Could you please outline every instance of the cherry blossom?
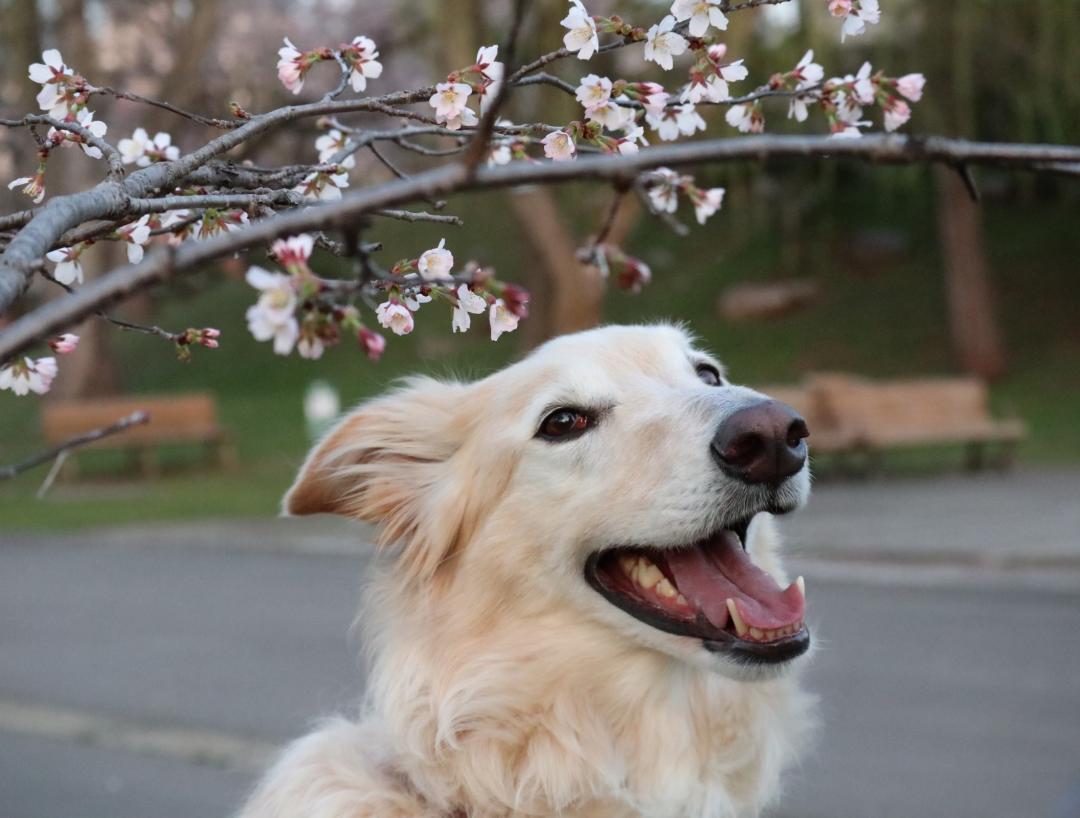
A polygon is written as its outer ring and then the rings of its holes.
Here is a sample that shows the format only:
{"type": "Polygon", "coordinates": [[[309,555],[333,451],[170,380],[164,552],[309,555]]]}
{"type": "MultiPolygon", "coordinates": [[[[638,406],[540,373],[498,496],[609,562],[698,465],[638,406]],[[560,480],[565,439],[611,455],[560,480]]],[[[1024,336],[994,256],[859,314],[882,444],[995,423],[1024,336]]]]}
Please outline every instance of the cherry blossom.
{"type": "Polygon", "coordinates": [[[650,203],[654,210],[658,212],[674,213],[678,206],[678,191],[680,187],[688,182],[688,177],[683,176],[666,167],[661,167],[654,170],[649,181],[648,194],[650,203]]]}
{"type": "Polygon", "coordinates": [[[890,132],[894,131],[906,123],[911,118],[911,111],[910,107],[903,99],[894,96],[890,96],[883,105],[885,130],[890,132]]]}
{"type": "Polygon", "coordinates": [[[492,341],[496,341],[505,332],[512,332],[518,327],[519,317],[507,305],[503,299],[496,299],[489,309],[489,322],[492,341]]]}
{"type": "Polygon", "coordinates": [[[292,350],[299,336],[299,326],[294,314],[297,304],[297,298],[291,276],[269,271],[254,265],[245,273],[248,284],[262,292],[258,301],[246,311],[249,331],[257,341],[273,340],[275,354],[288,355],[292,350]]]}
{"type": "Polygon", "coordinates": [[[598,36],[596,23],[590,16],[580,0],[570,0],[571,6],[568,15],[561,21],[561,25],[569,30],[563,37],[564,46],[570,51],[576,51],[578,59],[589,60],[599,48],[598,36]]]}
{"type": "Polygon", "coordinates": [[[513,155],[512,150],[509,143],[505,141],[496,142],[489,155],[487,162],[488,166],[505,165],[512,161],[513,155]]]}
{"type": "Polygon", "coordinates": [[[75,80],[75,75],[64,63],[60,51],[56,49],[48,49],[42,53],[43,63],[34,63],[29,66],[29,78],[34,82],[42,84],[42,89],[37,96],[37,101],[41,109],[49,112],[54,118],[63,119],[73,112],[71,106],[74,101],[74,96],[67,87],[75,80]]]}
{"type": "Polygon", "coordinates": [[[357,340],[360,346],[364,351],[369,360],[377,361],[381,358],[386,346],[386,341],[385,337],[374,331],[366,327],[361,326],[357,332],[357,340]]]}
{"type": "Polygon", "coordinates": [[[292,43],[287,36],[284,40],[284,46],[278,50],[279,60],[277,64],[278,77],[286,89],[297,95],[302,89],[304,82],[304,76],[310,66],[302,53],[292,43]]]}
{"type": "Polygon", "coordinates": [[[71,333],[65,333],[54,338],[49,341],[50,348],[57,354],[69,354],[77,348],[80,339],[79,336],[71,333]]]}
{"type": "Polygon", "coordinates": [[[366,89],[367,79],[375,79],[381,76],[383,68],[382,64],[378,61],[379,53],[373,40],[365,36],[358,36],[353,39],[350,47],[343,48],[341,54],[343,60],[350,68],[349,81],[354,92],[360,92],[366,89]]]}
{"type": "Polygon", "coordinates": [[[325,350],[325,345],[321,337],[318,335],[317,328],[309,322],[306,322],[301,329],[300,337],[296,345],[297,353],[302,357],[311,360],[316,360],[320,358],[325,350]]]}
{"type": "MultiPolygon", "coordinates": [[[[456,115],[446,120],[443,124],[448,130],[458,130],[463,126],[469,127],[474,126],[479,122],[478,118],[475,112],[471,109],[466,107],[456,115]]],[[[484,100],[481,100],[482,105],[484,100]]]]}
{"type": "Polygon", "coordinates": [[[305,199],[329,201],[341,199],[341,189],[349,187],[348,173],[333,173],[325,171],[317,171],[309,174],[296,186],[295,190],[303,195],[305,199]]]}
{"type": "Polygon", "coordinates": [[[606,101],[586,110],[586,120],[599,123],[610,130],[620,130],[634,122],[634,111],[611,101],[606,101]]]}
{"type": "Polygon", "coordinates": [[[725,192],[725,188],[715,188],[704,190],[694,188],[690,197],[694,206],[696,220],[699,225],[704,225],[708,219],[719,210],[722,204],[725,192]]]}
{"type": "Polygon", "coordinates": [[[704,120],[697,112],[693,103],[666,108],[659,117],[650,113],[646,115],[646,121],[663,141],[675,141],[680,134],[688,136],[699,130],[705,130],[706,124],[704,120]]]}
{"type": "Polygon", "coordinates": [[[924,75],[920,73],[913,73],[902,76],[896,80],[896,85],[898,92],[912,102],[917,102],[921,100],[924,86],[926,81],[924,75]]]}
{"type": "Polygon", "coordinates": [[[270,251],[276,260],[291,273],[295,274],[301,271],[307,270],[307,263],[312,253],[314,245],[313,237],[308,233],[275,240],[271,245],[270,251]]]}
{"type": "Polygon", "coordinates": [[[424,292],[418,291],[411,294],[406,294],[402,296],[403,302],[408,309],[413,312],[417,312],[422,304],[431,303],[432,297],[424,292]]]}
{"type": "Polygon", "coordinates": [[[843,23],[841,31],[841,41],[843,42],[847,36],[855,36],[863,34],[867,24],[877,24],[880,20],[879,0],[830,0],[828,6],[830,13],[835,17],[843,18],[843,23]]]}
{"type": "Polygon", "coordinates": [[[759,104],[756,102],[734,105],[726,112],[725,119],[728,124],[744,133],[761,133],[764,129],[764,118],[759,104]]]}
{"type": "Polygon", "coordinates": [[[436,247],[428,250],[421,254],[417,262],[417,268],[420,275],[425,281],[430,281],[448,278],[454,263],[454,258],[452,252],[445,248],[445,239],[443,238],[436,247]]]}
{"type": "Polygon", "coordinates": [[[482,314],[487,309],[487,302],[483,297],[471,291],[467,284],[461,283],[456,291],[457,302],[453,310],[452,319],[452,332],[465,332],[470,328],[471,322],[470,314],[482,314]]]}
{"type": "Polygon", "coordinates": [[[81,244],[68,248],[60,248],[46,254],[47,259],[57,263],[52,276],[60,283],[68,286],[84,283],[84,272],[79,258],[87,245],[81,244]]]}
{"type": "Polygon", "coordinates": [[[705,35],[710,25],[720,30],[727,30],[728,20],[722,9],[722,0],[675,0],[670,10],[675,20],[680,22],[689,20],[688,33],[694,37],[701,37],[705,35]]]}
{"type": "Polygon", "coordinates": [[[620,264],[614,265],[616,274],[615,280],[618,287],[632,293],[639,293],[652,279],[651,269],[645,262],[639,259],[623,254],[620,264]]]}
{"type": "Polygon", "coordinates": [[[411,332],[414,327],[414,318],[409,309],[394,297],[376,307],[376,316],[379,324],[385,328],[389,329],[397,335],[402,336],[411,332]]]}
{"type": "Polygon", "coordinates": [[[476,60],[476,68],[487,81],[478,91],[480,95],[480,112],[484,114],[499,92],[503,81],[504,73],[504,64],[497,60],[498,48],[497,44],[480,48],[477,53],[476,60]]]}
{"type": "Polygon", "coordinates": [[[659,116],[665,108],[669,100],[670,96],[660,84],[651,82],[645,82],[631,86],[627,89],[643,106],[646,112],[655,116],[659,116]]]}
{"type": "MultiPolygon", "coordinates": [[[[101,159],[103,154],[100,149],[87,143],[83,136],[72,132],[59,130],[51,127],[48,132],[46,138],[49,142],[68,148],[77,144],[81,147],[85,154],[95,159],[101,159]]],[[[95,121],[93,112],[83,107],[76,116],[76,122],[93,135],[99,138],[103,137],[107,131],[107,124],[101,120],[95,121]]]]}
{"type": "Polygon", "coordinates": [[[611,100],[612,83],[609,78],[593,74],[589,74],[582,78],[576,90],[576,98],[587,111],[611,100]]]}
{"type": "Polygon", "coordinates": [[[429,99],[430,106],[435,109],[436,121],[444,122],[452,129],[459,129],[464,113],[467,109],[467,101],[472,89],[469,84],[458,82],[444,82],[436,85],[436,92],[429,99]],[[448,123],[458,121],[457,127],[453,127],[448,123]]]}
{"type": "Polygon", "coordinates": [[[671,70],[673,66],[673,57],[683,54],[688,48],[688,41],[672,29],[677,22],[673,16],[667,15],[659,23],[654,25],[649,29],[644,49],[645,60],[654,62],[665,70],[671,70]]]}
{"type": "Polygon", "coordinates": [[[541,140],[545,155],[549,158],[556,161],[564,161],[572,159],[576,151],[576,146],[573,136],[566,131],[560,130],[549,133],[541,140]]]}
{"type": "MultiPolygon", "coordinates": [[[[349,144],[346,136],[339,130],[335,128],[320,136],[314,141],[320,163],[329,163],[331,159],[344,149],[349,144]]],[[[356,163],[355,156],[350,154],[339,162],[340,167],[348,169],[354,168],[356,163]]]]}
{"type": "Polygon", "coordinates": [[[179,149],[171,144],[171,135],[165,132],[158,132],[151,140],[145,129],[140,127],[135,130],[131,137],[122,139],[118,142],[117,146],[124,164],[136,163],[140,167],[149,166],[152,162],[166,160],[171,161],[179,158],[179,149]]]}
{"type": "Polygon", "coordinates": [[[50,356],[37,359],[26,357],[21,361],[15,361],[5,366],[0,369],[0,390],[9,390],[20,396],[24,396],[30,392],[41,395],[48,392],[58,370],[56,359],[50,356]]]}
{"type": "Polygon", "coordinates": [[[502,294],[502,298],[508,310],[519,318],[524,318],[528,316],[528,305],[530,298],[529,292],[521,286],[513,284],[507,284],[503,287],[502,294]]]}
{"type": "Polygon", "coordinates": [[[14,189],[21,186],[23,193],[30,197],[35,204],[39,203],[43,200],[45,195],[44,174],[40,171],[32,177],[20,177],[11,181],[8,185],[8,189],[14,189]]]}
{"type": "Polygon", "coordinates": [[[150,239],[151,229],[148,223],[150,218],[149,214],[141,217],[138,221],[120,228],[115,232],[118,238],[127,243],[127,254],[129,262],[133,264],[142,260],[144,253],[144,246],[150,239]]]}

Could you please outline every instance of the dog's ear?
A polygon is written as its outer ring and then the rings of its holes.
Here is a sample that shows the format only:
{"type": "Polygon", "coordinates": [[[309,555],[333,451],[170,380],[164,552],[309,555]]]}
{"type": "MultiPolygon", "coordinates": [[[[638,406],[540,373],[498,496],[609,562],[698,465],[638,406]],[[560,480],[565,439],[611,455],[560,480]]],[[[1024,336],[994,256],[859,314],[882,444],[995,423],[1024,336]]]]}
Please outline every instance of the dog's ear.
{"type": "Polygon", "coordinates": [[[468,408],[474,399],[466,385],[418,377],[408,381],[401,389],[359,407],[340,422],[313,449],[284,499],[284,512],[295,515],[334,513],[380,525],[379,544],[401,543],[401,557],[410,575],[419,578],[432,575],[471,533],[480,513],[480,501],[470,498],[482,476],[468,473],[474,467],[459,456],[475,414],[468,408]]]}

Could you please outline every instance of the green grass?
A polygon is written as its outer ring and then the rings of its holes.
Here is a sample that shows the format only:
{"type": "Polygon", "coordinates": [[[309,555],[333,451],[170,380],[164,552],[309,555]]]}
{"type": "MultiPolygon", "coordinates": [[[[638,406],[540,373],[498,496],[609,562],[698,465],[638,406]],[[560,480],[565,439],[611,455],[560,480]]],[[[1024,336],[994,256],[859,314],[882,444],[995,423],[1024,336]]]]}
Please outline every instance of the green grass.
{"type": "MultiPolygon", "coordinates": [[[[762,204],[747,191],[745,177],[720,175],[712,182],[730,185],[725,212],[681,240],[653,221],[642,219],[627,248],[653,265],[654,283],[639,297],[612,291],[605,304],[605,321],[684,320],[727,364],[734,380],[755,383],[792,381],[811,370],[842,370],[882,376],[954,372],[930,195],[916,172],[878,169],[874,186],[860,173],[845,181],[824,205],[811,206],[795,239],[777,228],[779,200],[806,182],[788,178],[780,196],[762,204]],[[806,310],[772,322],[730,323],[717,318],[715,297],[727,284],[791,275],[810,276],[822,283],[823,298],[806,310]],[[853,255],[849,238],[860,230],[901,229],[905,251],[868,260],[853,255]]],[[[45,468],[0,485],[0,529],[71,528],[145,520],[273,514],[308,445],[300,406],[305,387],[314,379],[326,380],[339,390],[346,406],[383,390],[395,377],[414,371],[470,377],[488,372],[520,354],[520,339],[510,335],[491,345],[481,327],[466,337],[451,337],[445,309],[421,316],[414,336],[391,339],[384,361],[370,365],[349,342],[329,351],[321,362],[279,358],[249,337],[242,318],[253,292],[235,275],[212,273],[201,283],[178,285],[156,319],[164,326],[213,325],[224,330],[221,351],[196,350],[192,363],[180,365],[157,339],[124,333],[115,338],[124,384],[131,392],[215,391],[223,422],[234,434],[242,466],[230,476],[190,469],[150,482],[110,475],[92,482],[59,483],[43,502],[32,499],[45,468]]],[[[1010,374],[992,389],[997,410],[1016,412],[1029,423],[1033,435],[1020,451],[1020,462],[1031,465],[1080,463],[1080,324],[1075,320],[1080,288],[1075,269],[1077,236],[1065,226],[1075,220],[1067,204],[992,202],[986,208],[988,250],[1010,357],[1010,374]]],[[[504,278],[519,281],[528,263],[521,234],[499,194],[486,194],[455,205],[471,224],[457,231],[379,223],[387,261],[433,245],[444,232],[459,261],[474,257],[493,263],[504,278]]],[[[40,448],[36,399],[0,394],[0,462],[9,462],[40,448]]],[[[921,472],[960,464],[957,450],[889,457],[890,468],[921,472]]],[[[609,192],[585,187],[560,192],[568,208],[603,207],[609,192]]]]}

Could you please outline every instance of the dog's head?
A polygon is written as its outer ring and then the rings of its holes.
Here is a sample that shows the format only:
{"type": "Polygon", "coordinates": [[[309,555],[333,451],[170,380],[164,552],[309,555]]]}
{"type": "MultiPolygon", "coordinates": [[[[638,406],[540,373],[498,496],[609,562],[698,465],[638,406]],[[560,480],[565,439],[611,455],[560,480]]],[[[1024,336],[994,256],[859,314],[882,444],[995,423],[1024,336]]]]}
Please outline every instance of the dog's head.
{"type": "Polygon", "coordinates": [[[772,676],[807,649],[810,637],[803,623],[803,587],[799,579],[783,588],[768,516],[793,510],[804,502],[809,490],[804,423],[793,410],[749,389],[729,384],[720,365],[677,327],[607,327],[555,339],[514,365],[472,385],[417,379],[351,413],[313,450],[284,503],[289,514],[339,513],[380,524],[382,542],[400,547],[396,573],[407,587],[428,589],[425,598],[488,609],[490,615],[536,616],[557,610],[600,624],[613,636],[745,679],[772,676]]]}

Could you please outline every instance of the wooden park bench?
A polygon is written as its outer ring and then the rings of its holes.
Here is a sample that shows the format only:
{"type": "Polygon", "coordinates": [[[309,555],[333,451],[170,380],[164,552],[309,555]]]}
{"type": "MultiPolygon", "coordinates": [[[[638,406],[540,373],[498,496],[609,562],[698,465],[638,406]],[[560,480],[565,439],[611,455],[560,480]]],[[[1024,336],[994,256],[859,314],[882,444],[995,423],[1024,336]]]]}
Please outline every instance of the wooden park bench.
{"type": "Polygon", "coordinates": [[[995,419],[990,412],[988,388],[984,382],[974,377],[931,377],[876,381],[845,375],[819,374],[808,378],[807,387],[818,393],[831,412],[854,439],[859,447],[877,460],[885,449],[939,445],[964,445],[968,449],[968,466],[976,470],[986,465],[987,448],[995,444],[1000,450],[999,463],[1009,465],[1012,461],[1016,446],[1027,434],[1026,425],[1018,418],[995,419]]]}
{"type": "Polygon", "coordinates": [[[883,452],[887,449],[951,444],[967,446],[969,468],[982,468],[986,463],[988,446],[997,445],[1001,452],[999,463],[1010,465],[1016,444],[1026,437],[1025,423],[1017,419],[995,419],[990,412],[987,387],[981,380],[969,377],[934,377],[880,381],[844,374],[818,374],[809,375],[803,385],[757,387],[763,392],[793,406],[806,420],[811,432],[809,440],[811,451],[817,454],[832,454],[841,459],[852,453],[864,455],[868,468],[878,467],[883,452]]]}
{"type": "MultiPolygon", "coordinates": [[[[158,451],[162,446],[177,444],[203,445],[222,468],[232,468],[235,464],[235,450],[227,432],[219,423],[214,397],[207,392],[170,395],[140,395],[60,401],[44,404],[42,418],[43,437],[48,445],[57,445],[77,435],[112,424],[121,418],[140,410],[149,413],[149,421],[84,446],[75,451],[111,449],[128,451],[135,455],[143,475],[156,475],[159,471],[158,451]]],[[[68,468],[74,470],[74,465],[69,458],[68,468]]]]}

